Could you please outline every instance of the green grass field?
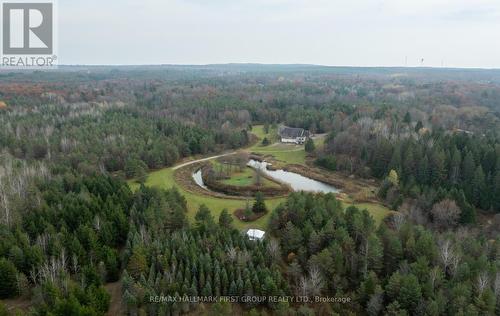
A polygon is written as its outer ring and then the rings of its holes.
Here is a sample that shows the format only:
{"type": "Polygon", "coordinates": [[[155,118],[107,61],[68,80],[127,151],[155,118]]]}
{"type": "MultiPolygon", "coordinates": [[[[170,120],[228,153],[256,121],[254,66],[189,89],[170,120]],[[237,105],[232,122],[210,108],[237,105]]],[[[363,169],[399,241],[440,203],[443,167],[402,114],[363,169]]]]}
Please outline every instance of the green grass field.
{"type": "Polygon", "coordinates": [[[350,206],[354,206],[360,209],[366,209],[371,215],[377,224],[377,225],[381,223],[384,218],[391,213],[391,211],[383,205],[375,203],[343,203],[344,207],[346,208],[350,206]]]}
{"type": "Polygon", "coordinates": [[[273,129],[270,125],[269,132],[265,134],[264,125],[254,125],[251,132],[256,136],[258,137],[260,141],[254,146],[260,146],[262,141],[266,136],[270,142],[271,143],[277,142],[278,141],[278,137],[277,128],[273,129]]]}
{"type": "MultiPolygon", "coordinates": [[[[256,173],[252,168],[246,167],[243,172],[234,172],[229,179],[224,180],[221,182],[228,185],[241,186],[249,186],[255,184],[256,180],[256,173]]],[[[263,177],[261,177],[260,182],[263,186],[268,187],[279,187],[279,184],[278,184],[263,177]]]]}
{"type": "MultiPolygon", "coordinates": [[[[185,190],[175,182],[174,175],[174,170],[171,168],[166,168],[157,171],[151,172],[145,184],[147,186],[169,189],[175,187],[185,196],[188,206],[188,217],[191,222],[194,221],[194,216],[201,205],[204,204],[211,210],[216,221],[218,217],[224,208],[228,209],[231,214],[236,209],[245,207],[247,202],[244,200],[239,200],[225,199],[195,194],[185,190]]],[[[234,216],[234,223],[235,227],[242,230],[248,228],[254,228],[265,229],[268,222],[269,214],[267,214],[255,222],[249,223],[241,222],[234,216]]],[[[272,199],[267,199],[266,204],[269,210],[274,209],[277,205],[285,200],[284,198],[276,198],[272,199]]],[[[135,190],[140,186],[135,181],[131,180],[127,182],[132,189],[135,190]]],[[[252,204],[253,200],[249,198],[248,203],[252,204]]]]}
{"type": "Polygon", "coordinates": [[[257,125],[253,127],[252,132],[254,134],[261,140],[266,137],[271,141],[271,145],[266,146],[262,146],[260,141],[256,144],[248,149],[249,151],[265,155],[273,155],[275,159],[280,161],[286,164],[304,164],[305,162],[306,154],[303,145],[287,144],[275,143],[279,141],[276,129],[270,129],[268,134],[265,133],[263,125],[257,125]]]}
{"type": "Polygon", "coordinates": [[[230,178],[222,181],[222,183],[229,185],[240,186],[248,186],[253,184],[254,182],[254,172],[253,170],[249,168],[245,168],[242,172],[234,172],[232,173],[230,178]]]}

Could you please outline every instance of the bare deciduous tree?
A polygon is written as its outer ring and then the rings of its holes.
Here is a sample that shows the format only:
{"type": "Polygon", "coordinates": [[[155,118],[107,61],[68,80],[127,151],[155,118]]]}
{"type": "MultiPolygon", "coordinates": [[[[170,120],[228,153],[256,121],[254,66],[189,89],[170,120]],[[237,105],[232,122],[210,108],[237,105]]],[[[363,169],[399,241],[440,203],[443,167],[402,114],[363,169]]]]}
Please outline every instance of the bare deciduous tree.
{"type": "Polygon", "coordinates": [[[233,247],[232,247],[228,249],[227,253],[227,257],[231,262],[235,262],[237,258],[237,252],[235,248],[233,247]]]}
{"type": "Polygon", "coordinates": [[[434,224],[440,229],[448,229],[454,227],[457,223],[461,212],[460,208],[456,205],[455,201],[449,199],[445,199],[435,204],[434,205],[431,211],[432,216],[434,224]]]}
{"type": "Polygon", "coordinates": [[[485,289],[489,286],[489,278],[488,273],[483,271],[484,272],[479,273],[479,274],[476,281],[476,287],[479,294],[480,295],[482,294],[485,289]]]}
{"type": "Polygon", "coordinates": [[[371,296],[369,301],[367,305],[367,311],[369,315],[379,315],[379,314],[383,307],[383,297],[382,293],[376,293],[371,296]]]}
{"type": "Polygon", "coordinates": [[[453,275],[455,274],[459,265],[461,257],[459,253],[454,249],[452,242],[448,239],[444,239],[439,242],[439,254],[443,268],[444,272],[453,275]]]}
{"type": "Polygon", "coordinates": [[[397,213],[392,216],[392,222],[395,229],[399,232],[406,221],[406,218],[404,214],[400,213],[397,213]]]}
{"type": "Polygon", "coordinates": [[[280,251],[280,247],[279,242],[275,239],[271,239],[268,244],[267,247],[268,252],[271,257],[274,261],[277,261],[280,257],[281,252],[280,251]]]}
{"type": "Polygon", "coordinates": [[[493,286],[494,293],[497,298],[499,298],[500,296],[500,272],[497,272],[495,276],[495,278],[493,286]]]}
{"type": "Polygon", "coordinates": [[[323,287],[323,279],[320,271],[316,266],[312,266],[309,270],[308,276],[301,276],[298,286],[298,294],[302,296],[315,296],[320,295],[323,287]]]}

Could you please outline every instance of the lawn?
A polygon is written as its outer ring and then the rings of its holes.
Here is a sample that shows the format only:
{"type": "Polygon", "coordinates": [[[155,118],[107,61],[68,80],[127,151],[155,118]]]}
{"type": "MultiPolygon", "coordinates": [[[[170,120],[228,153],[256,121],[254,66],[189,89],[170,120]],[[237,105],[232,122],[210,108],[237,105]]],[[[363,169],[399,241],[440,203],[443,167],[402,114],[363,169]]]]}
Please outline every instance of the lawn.
{"type": "MultiPolygon", "coordinates": [[[[230,178],[222,181],[222,183],[229,185],[240,186],[247,186],[254,185],[256,181],[256,172],[252,168],[248,167],[244,171],[240,172],[233,172],[230,178]]],[[[279,187],[279,184],[272,181],[261,176],[260,178],[260,182],[263,186],[268,187],[279,187]]]]}
{"type": "Polygon", "coordinates": [[[253,184],[254,182],[254,176],[255,172],[251,169],[247,167],[241,172],[234,172],[232,173],[230,178],[222,181],[222,183],[229,185],[240,186],[248,186],[253,184]]]}
{"type": "Polygon", "coordinates": [[[344,207],[346,208],[352,205],[355,206],[360,209],[366,209],[371,215],[377,224],[378,225],[380,224],[385,217],[391,213],[389,209],[382,205],[377,203],[343,203],[344,207]]]}
{"type": "Polygon", "coordinates": [[[276,145],[258,148],[259,149],[253,149],[253,153],[254,152],[265,155],[272,155],[277,160],[286,164],[305,164],[306,154],[305,150],[303,145],[283,144],[276,144],[276,145]]]}
{"type": "Polygon", "coordinates": [[[260,145],[262,140],[267,137],[270,142],[273,143],[278,141],[278,135],[277,128],[273,129],[270,125],[269,132],[265,133],[264,129],[264,125],[256,125],[252,127],[251,133],[255,135],[259,138],[260,141],[254,146],[258,146],[260,145]]]}
{"type": "Polygon", "coordinates": [[[257,125],[252,128],[252,133],[258,137],[259,141],[253,146],[248,149],[249,151],[265,155],[273,155],[275,159],[280,161],[286,164],[304,164],[305,162],[306,154],[303,145],[285,144],[277,143],[279,140],[277,132],[277,129],[270,128],[268,135],[265,133],[263,125],[257,125]],[[270,140],[271,144],[267,146],[262,146],[261,141],[265,136],[270,140]]]}

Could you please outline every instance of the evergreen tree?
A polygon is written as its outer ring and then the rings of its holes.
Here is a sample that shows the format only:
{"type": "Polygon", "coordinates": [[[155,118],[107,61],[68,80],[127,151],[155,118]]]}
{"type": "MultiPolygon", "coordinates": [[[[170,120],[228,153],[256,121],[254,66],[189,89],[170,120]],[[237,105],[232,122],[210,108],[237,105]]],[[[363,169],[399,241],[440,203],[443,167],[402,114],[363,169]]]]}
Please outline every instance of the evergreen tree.
{"type": "Polygon", "coordinates": [[[418,280],[415,275],[411,274],[402,277],[401,280],[398,297],[397,301],[401,304],[401,306],[405,309],[411,312],[414,312],[421,298],[421,289],[418,280]]]}
{"type": "Polygon", "coordinates": [[[12,262],[4,258],[0,258],[0,298],[4,299],[16,296],[18,291],[17,286],[17,270],[12,262]]]}
{"type": "Polygon", "coordinates": [[[409,124],[411,123],[411,116],[409,112],[406,112],[406,113],[403,120],[404,123],[409,124]]]}
{"type": "Polygon", "coordinates": [[[312,153],[314,152],[316,148],[313,139],[309,138],[308,138],[305,143],[305,151],[308,153],[312,153]]]}
{"type": "Polygon", "coordinates": [[[420,121],[418,121],[415,127],[415,132],[419,133],[418,132],[423,128],[423,123],[420,121]]]}
{"type": "Polygon", "coordinates": [[[255,214],[263,213],[267,212],[267,208],[264,201],[264,196],[261,192],[257,192],[255,197],[256,199],[253,205],[252,210],[255,214]]]}
{"type": "Polygon", "coordinates": [[[219,224],[221,227],[228,228],[232,228],[232,224],[233,220],[232,216],[230,215],[227,209],[223,209],[219,217],[219,224]]]}
{"type": "Polygon", "coordinates": [[[471,186],[472,184],[472,203],[477,206],[481,206],[484,207],[485,205],[483,204],[484,200],[485,192],[486,188],[485,177],[483,170],[481,166],[478,166],[475,171],[473,176],[471,186]]]}

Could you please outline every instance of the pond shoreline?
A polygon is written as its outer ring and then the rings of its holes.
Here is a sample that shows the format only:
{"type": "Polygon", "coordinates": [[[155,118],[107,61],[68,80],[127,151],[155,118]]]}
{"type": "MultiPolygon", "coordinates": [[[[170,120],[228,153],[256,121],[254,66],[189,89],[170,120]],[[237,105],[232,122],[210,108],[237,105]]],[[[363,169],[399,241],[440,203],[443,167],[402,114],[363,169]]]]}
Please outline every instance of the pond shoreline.
{"type": "Polygon", "coordinates": [[[250,159],[248,165],[257,170],[260,170],[272,178],[290,185],[294,191],[318,192],[327,193],[332,193],[336,194],[340,193],[340,189],[336,186],[331,184],[326,181],[318,180],[311,176],[311,172],[303,172],[305,173],[295,172],[287,168],[279,169],[273,168],[272,164],[264,160],[259,161],[250,159]]]}
{"type": "Polygon", "coordinates": [[[263,194],[267,197],[278,197],[285,196],[292,191],[291,187],[285,183],[281,182],[266,174],[262,173],[261,176],[275,183],[279,184],[279,187],[260,186],[254,185],[241,186],[225,184],[214,178],[209,174],[214,170],[210,164],[206,164],[201,167],[201,176],[204,186],[208,187],[208,189],[217,193],[222,193],[230,196],[253,197],[259,192],[263,194]]]}

